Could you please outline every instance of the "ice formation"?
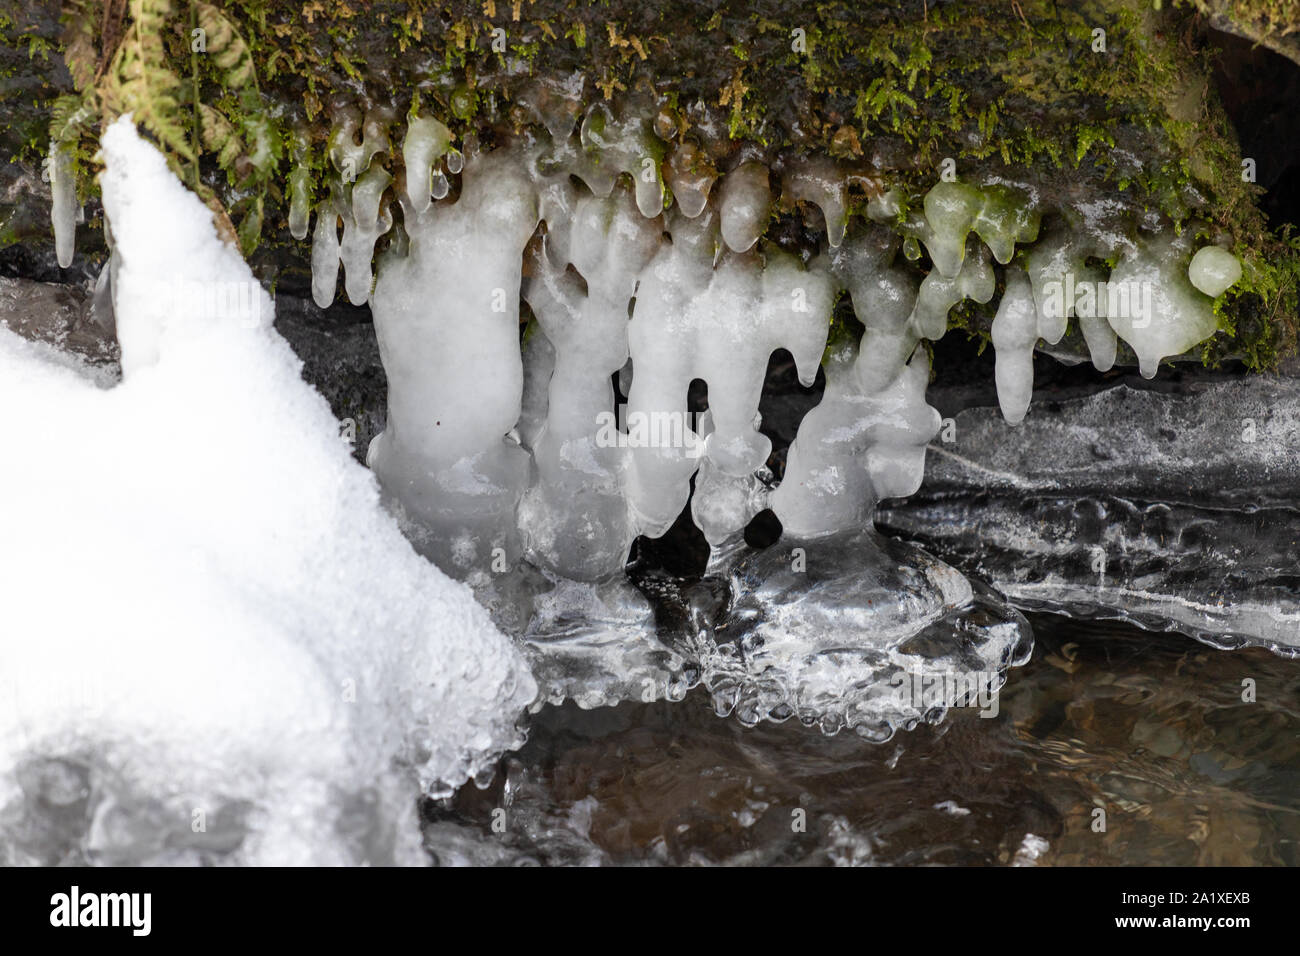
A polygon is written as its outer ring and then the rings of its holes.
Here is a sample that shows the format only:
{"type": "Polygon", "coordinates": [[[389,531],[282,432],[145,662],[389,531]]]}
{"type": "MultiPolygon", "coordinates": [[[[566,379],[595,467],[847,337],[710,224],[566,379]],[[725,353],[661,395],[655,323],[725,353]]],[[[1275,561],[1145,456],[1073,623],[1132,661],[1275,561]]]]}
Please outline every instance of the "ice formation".
{"type": "MultiPolygon", "coordinates": [[[[399,161],[389,145],[391,116],[334,108],[332,197],[318,206],[312,261],[318,302],[331,298],[341,260],[352,302],[370,301],[389,384],[389,421],[368,459],[417,548],[474,587],[526,642],[552,699],[573,690],[598,703],[546,655],[555,653],[612,691],[647,675],[659,694],[692,672],[707,685],[721,680],[716,629],[704,626],[683,642],[639,645],[631,673],[600,664],[556,602],[585,605],[618,634],[651,630],[645,606],[618,589],[633,539],[663,535],[687,506],[714,552],[713,574],[736,600],[751,592],[732,571],[746,560],[739,536],[756,513],[771,507],[784,527],[783,547],[833,539],[868,527],[877,500],[915,492],[940,418],[924,399],[930,365],[923,344],[946,334],[952,308],[966,299],[988,304],[1003,289],[990,332],[997,355],[997,390],[1008,423],[1024,419],[1033,387],[1033,352],[1040,342],[1057,343],[1075,316],[1100,369],[1113,365],[1121,338],[1138,355],[1144,375],[1215,332],[1210,293],[1221,294],[1232,269],[1216,252],[1190,265],[1191,239],[1144,235],[1107,223],[1039,230],[1047,212],[1027,189],[999,182],[940,182],[915,203],[863,165],[810,155],[771,167],[743,149],[726,165],[641,105],[580,107],[579,92],[541,83],[519,103],[536,125],[490,149],[453,150],[447,128],[429,116],[409,117],[399,161]],[[825,368],[825,394],[800,426],[779,483],[769,469],[770,444],[758,413],[768,361],[776,350],[789,351],[806,386],[825,368]],[[821,252],[794,254],[764,238],[774,213],[800,214],[825,237],[821,252]],[[836,300],[845,290],[864,332],[860,341],[829,340],[836,300]],[[708,410],[688,416],[687,391],[696,380],[708,386],[708,410]],[[852,220],[853,197],[866,194],[868,223],[852,220]],[[520,299],[528,305],[526,332],[520,344],[520,299]],[[913,264],[925,249],[931,266],[923,276],[913,264]],[[372,281],[371,252],[386,242],[372,281]],[[657,672],[649,660],[673,659],[657,672]]],[[[784,707],[759,691],[763,708],[807,716],[830,699],[796,678],[784,707]]],[[[765,655],[779,667],[809,661],[813,650],[764,631],[765,655]]],[[[940,617],[973,605],[925,574],[923,590],[940,617]]],[[[855,625],[853,641],[898,645],[898,630],[882,616],[855,625]]],[[[876,718],[841,700],[842,725],[876,726],[876,718]]],[[[837,554],[875,554],[880,546],[863,537],[837,554]]],[[[849,581],[852,565],[841,563],[830,577],[849,581]]]]}
{"type": "Polygon", "coordinates": [[[871,528],[799,540],[796,551],[784,541],[767,549],[736,555],[727,569],[722,595],[689,595],[710,624],[695,635],[703,680],[720,715],[734,714],[744,724],[796,718],[831,735],[847,728],[870,739],[887,740],[897,728],[942,719],[947,706],[910,691],[917,682],[964,681],[970,697],[949,704],[966,707],[1000,689],[1010,668],[1025,663],[1033,646],[1027,622],[986,589],[976,591],[964,575],[915,547],[881,537],[871,528]]]}
{"type": "Polygon", "coordinates": [[[444,795],[522,741],[515,722],[537,693],[526,663],[467,590],[418,557],[382,508],[373,477],[351,459],[324,400],[300,380],[298,360],[270,326],[273,304],[236,252],[218,239],[208,210],[167,171],[162,155],[139,139],[125,117],[104,134],[103,196],[115,243],[112,286],[123,350],[124,381],[107,389],[43,358],[44,351],[0,328],[0,398],[11,407],[40,408],[41,427],[28,434],[22,464],[0,475],[0,581],[0,828],[4,862],[417,862],[423,859],[414,808],[419,789],[444,795]],[[228,297],[207,300],[205,293],[234,286],[256,300],[258,321],[228,297]]]}
{"type": "Polygon", "coordinates": [[[56,144],[52,144],[47,164],[51,193],[51,217],[55,235],[56,253],[57,262],[61,268],[68,268],[72,263],[74,253],[76,224],[80,210],[77,200],[76,184],[71,157],[66,149],[56,144]]]}
{"type": "Polygon", "coordinates": [[[1300,656],[1300,594],[1295,585],[1296,503],[1300,501],[1300,458],[1285,451],[1300,443],[1300,383],[1285,376],[1230,379],[1186,375],[1181,387],[1147,388],[1132,374],[1107,388],[1054,402],[1051,409],[1024,422],[1016,442],[1005,441],[1006,425],[993,407],[971,406],[954,416],[952,441],[940,445],[928,460],[924,491],[905,502],[893,502],[876,514],[880,526],[933,549],[994,586],[1018,606],[1088,617],[1118,618],[1159,630],[1176,630],[1217,646],[1257,645],[1287,656],[1300,656]]]}
{"type": "MultiPolygon", "coordinates": [[[[1016,658],[1023,621],[920,552],[891,551],[899,565],[886,574],[882,543],[866,532],[878,501],[915,492],[940,420],[926,401],[930,343],[945,335],[955,305],[998,303],[988,333],[997,355],[996,388],[1007,423],[1024,420],[1032,393],[1034,349],[1061,341],[1074,317],[1099,370],[1115,364],[1121,340],[1136,354],[1144,375],[1215,333],[1213,303],[1241,274],[1227,251],[1116,221],[1108,209],[1044,207],[1034,190],[998,180],[939,182],[922,196],[909,196],[869,165],[813,155],[777,159],[747,148],[724,156],[685,136],[647,102],[581,106],[581,89],[539,80],[517,100],[522,123],[490,147],[454,142],[448,127],[416,105],[400,131],[394,111],[330,103],[329,183],[312,209],[304,144],[295,145],[287,190],[291,234],[311,237],[312,295],[324,307],[336,296],[341,265],[347,298],[370,305],[389,387],[386,427],[370,445],[367,459],[407,537],[444,570],[471,583],[499,623],[521,641],[550,701],[572,696],[592,706],[635,693],[670,697],[692,682],[708,684],[720,706],[776,719],[789,716],[872,734],[925,716],[923,710],[882,710],[868,686],[889,668],[858,671],[860,682],[835,690],[819,639],[792,628],[742,625],[778,592],[872,661],[885,661],[912,636],[925,633],[931,669],[980,661],[997,674],[1016,658]],[[708,586],[726,605],[712,610],[697,592],[677,596],[685,627],[663,629],[622,573],[635,538],[663,535],[687,508],[712,549],[708,586]],[[782,471],[758,412],[769,362],[788,352],[807,387],[824,368],[825,392],[799,426],[782,471]],[[754,581],[760,561],[740,543],[748,523],[766,508],[781,520],[783,548],[834,556],[819,572],[775,591],[754,581]],[[816,249],[780,241],[770,223],[791,215],[823,239],[816,249]],[[855,617],[843,606],[856,586],[894,595],[855,617]],[[963,650],[974,619],[1001,636],[972,657],[963,650]],[[843,292],[863,333],[832,335],[843,292]],[[707,386],[708,410],[690,415],[686,393],[698,381],[707,386]]],[[[158,361],[160,322],[145,301],[123,314],[123,366],[132,372],[158,361]]]]}

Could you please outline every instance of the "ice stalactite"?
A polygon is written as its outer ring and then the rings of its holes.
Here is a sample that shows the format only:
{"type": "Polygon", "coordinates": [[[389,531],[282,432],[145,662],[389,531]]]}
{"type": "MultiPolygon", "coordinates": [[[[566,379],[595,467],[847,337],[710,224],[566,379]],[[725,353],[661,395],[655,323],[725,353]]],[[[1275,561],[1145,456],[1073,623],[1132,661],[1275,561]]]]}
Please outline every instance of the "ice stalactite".
{"type": "Polygon", "coordinates": [[[1124,340],[1137,355],[1141,374],[1148,379],[1155,376],[1159,362],[1167,357],[1180,354],[1212,335],[1218,326],[1208,296],[1194,288],[1188,277],[1188,258],[1190,254],[1190,235],[1186,233],[1180,238],[1159,237],[1149,240],[1140,238],[1133,250],[1124,255],[1109,276],[1107,295],[1107,320],[1119,338],[1124,340]]]}
{"type": "Polygon", "coordinates": [[[995,184],[983,189],[964,183],[941,181],[926,194],[924,201],[924,216],[910,220],[908,231],[923,243],[940,275],[949,279],[957,276],[962,266],[967,245],[967,237],[973,230],[1001,264],[1010,263],[1016,243],[1032,242],[1038,235],[1039,215],[1025,199],[1013,190],[995,184]]]}
{"type": "Polygon", "coordinates": [[[995,351],[995,375],[997,392],[1003,416],[1008,423],[1017,424],[1022,421],[1030,403],[1033,387],[1033,352],[1041,333],[1029,280],[1020,268],[1008,269],[1005,291],[991,327],[991,338],[995,351]]]}
{"type": "Polygon", "coordinates": [[[536,258],[535,273],[524,292],[551,352],[545,420],[529,442],[538,476],[521,507],[520,520],[531,561],[577,580],[599,580],[621,571],[636,531],[626,502],[627,449],[619,444],[611,377],[628,362],[628,312],[638,276],[660,244],[660,228],[638,211],[629,193],[621,191],[607,199],[586,196],[577,206],[566,262],[553,262],[546,248],[536,258]],[[606,428],[592,429],[604,416],[606,428]]]}
{"type": "Polygon", "coordinates": [[[343,208],[344,229],[339,248],[339,258],[344,267],[345,287],[349,300],[355,304],[363,304],[369,299],[373,283],[372,262],[374,258],[376,240],[391,228],[393,222],[391,214],[382,204],[383,193],[393,179],[387,171],[379,167],[371,167],[361,175],[350,191],[350,201],[343,208]]]}
{"type": "Polygon", "coordinates": [[[804,159],[789,171],[785,179],[783,193],[793,201],[804,201],[814,204],[822,212],[828,244],[834,249],[843,242],[848,223],[848,196],[849,178],[836,162],[827,157],[819,156],[804,159]]]}
{"type": "Polygon", "coordinates": [[[770,213],[771,197],[769,169],[761,163],[749,160],[739,166],[724,178],[720,198],[720,226],[722,238],[733,252],[742,253],[752,248],[766,229],[770,213]]]}
{"type": "Polygon", "coordinates": [[[802,382],[812,385],[826,338],[833,299],[832,280],[820,266],[806,269],[790,256],[775,249],[765,251],[765,262],[753,253],[724,253],[713,266],[720,244],[715,213],[694,220],[676,219],[669,224],[673,241],[651,262],[641,282],[629,332],[634,367],[627,414],[642,421],[679,421],[684,418],[687,389],[694,378],[709,384],[708,433],[702,444],[647,442],[634,447],[630,500],[641,532],[655,537],[668,529],[687,502],[690,475],[699,463],[694,514],[711,545],[741,531],[759,507],[752,493],[754,476],[770,454],[771,442],[758,431],[758,408],[769,359],[774,350],[785,347],[794,357],[802,382]]]}
{"type": "Polygon", "coordinates": [[[340,247],[339,234],[339,218],[332,201],[326,200],[319,205],[316,211],[316,221],[311,252],[312,284],[313,298],[317,305],[324,308],[332,304],[336,294],[340,247]]]}
{"type": "Polygon", "coordinates": [[[926,445],[939,428],[938,414],[923,401],[930,366],[924,354],[913,354],[920,339],[913,320],[918,297],[908,277],[892,265],[898,239],[875,229],[832,256],[832,270],[849,291],[855,311],[865,330],[861,343],[849,341],[833,347],[826,360],[826,388],[820,403],[806,416],[789,451],[784,479],[770,500],[783,528],[794,536],[815,536],[865,526],[878,497],[910,494],[920,482],[926,445]]]}
{"type": "Polygon", "coordinates": [[[290,233],[297,240],[304,240],[308,234],[311,208],[311,172],[307,162],[308,138],[304,130],[298,129],[294,132],[291,155],[293,169],[288,178],[287,191],[289,206],[287,219],[290,233]]]}
{"type": "Polygon", "coordinates": [[[683,214],[689,218],[697,217],[705,208],[711,190],[719,175],[695,144],[687,142],[673,149],[665,165],[665,180],[683,214]]]}
{"type": "MultiPolygon", "coordinates": [[[[898,552],[897,579],[880,566],[881,543],[868,529],[877,500],[915,492],[940,419],[924,399],[930,364],[923,343],[942,337],[959,302],[989,303],[1005,288],[991,327],[999,398],[1008,423],[1023,419],[1033,392],[1033,349],[1060,340],[1076,316],[1099,369],[1114,363],[1120,339],[1134,349],[1145,373],[1214,333],[1210,293],[1228,288],[1236,260],[1217,248],[1189,264],[1191,240],[1146,235],[1077,209],[1038,236],[1048,211],[1020,185],[940,181],[918,203],[867,166],[816,156],[786,159],[774,168],[744,149],[723,161],[646,104],[580,106],[582,91],[540,82],[518,105],[535,125],[487,150],[472,142],[456,151],[446,127],[429,117],[409,119],[399,159],[389,144],[390,117],[335,105],[330,161],[338,174],[331,197],[319,206],[312,262],[318,302],[330,298],[342,258],[349,299],[370,302],[389,384],[389,425],[371,446],[369,461],[420,550],[477,587],[499,618],[526,640],[549,700],[579,695],[588,705],[629,693],[644,678],[658,695],[693,679],[750,701],[749,711],[814,720],[830,698],[800,678],[763,690],[773,673],[818,674],[818,644],[764,628],[740,667],[733,636],[748,629],[733,613],[746,600],[766,600],[750,574],[762,561],[738,549],[740,534],[760,509],[773,508],[791,545],[827,557],[802,597],[811,603],[840,601],[853,586],[897,587],[897,603],[838,619],[846,640],[864,654],[900,646],[911,606],[916,629],[942,628],[977,606],[1009,629],[986,647],[995,672],[1017,657],[1022,623],[992,596],[979,596],[918,554],[898,552]],[[690,589],[678,596],[686,626],[677,637],[661,634],[621,573],[634,538],[664,535],[686,507],[715,553],[709,572],[733,603],[720,609],[690,589]],[[825,393],[800,425],[781,474],[768,471],[772,448],[757,413],[770,358],[789,351],[805,387],[825,360],[825,393]],[[822,229],[821,248],[796,253],[765,237],[774,216],[804,216],[804,228],[822,229]],[[845,290],[864,332],[860,341],[828,340],[837,296],[845,290]],[[689,419],[686,392],[697,379],[707,385],[708,410],[689,419]],[[520,295],[534,316],[520,347],[520,295]],[[370,261],[378,244],[387,244],[372,285],[370,261]],[[868,223],[853,220],[865,197],[868,223]]],[[[882,726],[852,701],[840,701],[836,726],[882,726]]],[[[923,715],[903,707],[884,721],[892,727],[923,715]]]]}
{"type": "Polygon", "coordinates": [[[385,261],[371,301],[383,361],[391,382],[386,430],[372,443],[367,459],[387,491],[400,503],[414,527],[427,529],[416,541],[443,566],[467,575],[474,569],[486,571],[497,557],[513,563],[520,551],[514,513],[528,480],[529,456],[509,434],[520,417],[523,377],[519,340],[520,265],[525,247],[538,222],[536,191],[515,154],[501,151],[471,157],[465,168],[461,193],[454,205],[430,205],[423,214],[415,214],[412,196],[406,196],[409,255],[385,261]]]}
{"type": "Polygon", "coordinates": [[[48,160],[48,171],[51,190],[51,217],[55,238],[57,263],[63,269],[71,266],[75,250],[75,236],[77,220],[80,213],[72,158],[65,147],[52,143],[48,160]]]}
{"type": "Polygon", "coordinates": [[[1083,235],[1058,229],[1045,236],[1028,254],[1026,263],[1037,316],[1037,336],[1054,345],[1065,335],[1069,318],[1076,316],[1095,368],[1101,371],[1108,371],[1116,360],[1117,336],[1107,320],[1104,304],[1099,305],[1095,294],[1105,277],[1101,269],[1087,265],[1088,258],[1102,258],[1116,253],[1119,245],[1114,241],[1100,242],[1083,235]]]}

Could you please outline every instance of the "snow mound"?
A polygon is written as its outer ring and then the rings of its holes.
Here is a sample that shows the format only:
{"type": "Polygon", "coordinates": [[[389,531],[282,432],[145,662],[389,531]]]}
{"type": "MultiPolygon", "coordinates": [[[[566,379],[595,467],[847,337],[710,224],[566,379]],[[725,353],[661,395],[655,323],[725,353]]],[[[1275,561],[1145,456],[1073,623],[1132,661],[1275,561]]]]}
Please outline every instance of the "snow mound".
{"type": "Polygon", "coordinates": [[[300,363],[271,327],[273,303],[235,251],[217,237],[210,215],[124,117],[104,134],[104,201],[115,244],[111,277],[125,372],[122,384],[106,391],[0,327],[0,401],[26,418],[24,453],[0,471],[0,863],[131,862],[383,863],[420,861],[415,788],[443,795],[522,742],[516,721],[537,693],[526,663],[465,588],[416,555],[382,507],[373,477],[351,459],[326,402],[299,378],[300,363]]]}

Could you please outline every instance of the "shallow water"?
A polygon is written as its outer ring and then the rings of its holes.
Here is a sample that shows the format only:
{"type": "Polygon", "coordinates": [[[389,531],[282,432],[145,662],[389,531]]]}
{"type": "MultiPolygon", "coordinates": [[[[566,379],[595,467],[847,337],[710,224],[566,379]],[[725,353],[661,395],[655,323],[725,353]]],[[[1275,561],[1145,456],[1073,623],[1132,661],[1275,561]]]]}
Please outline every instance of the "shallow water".
{"type": "Polygon", "coordinates": [[[442,864],[1008,864],[1239,865],[1300,864],[1300,669],[1262,650],[1218,651],[1174,635],[1147,633],[1125,625],[1033,617],[1037,645],[1029,665],[1013,671],[1001,694],[999,715],[982,719],[974,709],[952,710],[942,724],[899,733],[886,744],[872,744],[848,733],[829,738],[794,721],[747,728],[713,713],[706,693],[697,688],[681,703],[627,704],[585,712],[572,705],[549,707],[533,718],[528,745],[503,760],[495,779],[482,791],[470,784],[449,801],[423,806],[426,847],[442,864]],[[1245,680],[1254,681],[1255,702],[1243,702],[1245,680]]]}

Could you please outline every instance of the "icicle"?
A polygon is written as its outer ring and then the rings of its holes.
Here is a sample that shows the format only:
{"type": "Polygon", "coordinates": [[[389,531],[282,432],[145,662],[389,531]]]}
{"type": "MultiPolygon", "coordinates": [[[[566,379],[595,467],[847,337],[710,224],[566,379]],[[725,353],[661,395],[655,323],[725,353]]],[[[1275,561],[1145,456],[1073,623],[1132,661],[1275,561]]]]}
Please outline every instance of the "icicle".
{"type": "Polygon", "coordinates": [[[830,256],[831,270],[842,286],[848,290],[855,313],[865,329],[855,371],[859,386],[868,394],[878,391],[894,379],[915,349],[921,337],[908,321],[917,299],[916,282],[907,272],[892,265],[899,247],[898,238],[888,229],[875,227],[849,240],[830,256]]]}
{"type": "Polygon", "coordinates": [[[663,143],[653,133],[650,120],[636,110],[629,111],[626,116],[618,117],[604,103],[596,103],[587,112],[579,131],[582,152],[573,157],[573,173],[585,182],[595,195],[602,197],[609,195],[619,174],[626,173],[631,176],[635,188],[637,205],[643,216],[654,217],[662,213],[664,196],[660,163],[664,150],[663,143]]]}
{"type": "Polygon", "coordinates": [[[1023,270],[1013,266],[1007,270],[1006,289],[991,327],[991,337],[995,352],[995,380],[999,404],[1006,422],[1014,425],[1022,421],[1029,406],[1033,390],[1033,352],[1038,339],[1038,319],[1030,283],[1023,270]]]}
{"type": "Polygon", "coordinates": [[[1019,191],[1000,185],[988,185],[981,188],[982,205],[973,222],[973,229],[990,249],[996,261],[1002,264],[1010,263],[1016,243],[1031,243],[1037,239],[1040,222],[1040,215],[1030,204],[1028,198],[1019,191]]]}
{"type": "Polygon", "coordinates": [[[717,178],[717,172],[696,145],[688,142],[675,147],[671,152],[665,167],[667,183],[682,211],[689,218],[695,218],[704,210],[711,189],[717,178]]]}
{"type": "Polygon", "coordinates": [[[789,450],[783,483],[771,494],[771,505],[786,532],[796,537],[813,537],[869,525],[878,498],[914,494],[923,477],[925,446],[940,430],[940,414],[923,401],[929,374],[928,357],[920,349],[887,387],[870,394],[860,388],[854,369],[860,352],[854,343],[833,351],[826,364],[826,389],[822,401],[806,415],[789,450]]]}
{"type": "Polygon", "coordinates": [[[444,568],[462,575],[489,575],[518,557],[515,509],[528,480],[528,454],[506,436],[519,420],[523,379],[519,340],[520,265],[525,247],[538,222],[537,201],[517,153],[501,150],[474,156],[466,166],[460,197],[404,224],[411,237],[410,255],[383,263],[370,304],[389,387],[387,428],[371,444],[368,460],[387,493],[399,504],[414,530],[415,544],[444,568]]]}
{"type": "Polygon", "coordinates": [[[77,200],[76,183],[71,154],[67,149],[51,142],[48,166],[52,197],[51,216],[55,237],[56,258],[61,269],[70,267],[74,258],[76,226],[80,210],[77,200]]]}
{"type": "Polygon", "coordinates": [[[1038,238],[1039,214],[1031,206],[1027,197],[1018,191],[996,184],[980,188],[957,182],[940,182],[929,191],[924,200],[924,219],[913,217],[907,227],[912,236],[924,242],[934,264],[943,277],[956,277],[965,255],[967,236],[972,230],[988,245],[996,260],[1004,264],[1010,262],[1016,242],[1029,243],[1038,238]]]}
{"type": "Polygon", "coordinates": [[[445,125],[433,118],[420,117],[409,120],[403,144],[403,160],[406,171],[406,194],[412,210],[417,215],[422,213],[430,206],[430,196],[440,199],[447,195],[448,186],[447,181],[440,171],[435,171],[434,164],[448,149],[452,136],[445,125]]]}
{"type": "Polygon", "coordinates": [[[1107,319],[1116,334],[1132,347],[1138,358],[1140,371],[1145,378],[1154,378],[1160,359],[1182,353],[1211,336],[1218,328],[1209,297],[1193,287],[1188,277],[1186,235],[1178,238],[1159,237],[1150,241],[1139,241],[1136,250],[1122,257],[1109,279],[1107,319]]]}
{"type": "Polygon", "coordinates": [[[937,267],[921,282],[915,305],[909,321],[916,334],[933,341],[939,339],[946,332],[948,314],[951,308],[967,297],[981,303],[989,302],[995,290],[995,278],[988,260],[989,254],[986,247],[972,238],[971,247],[954,277],[945,277],[937,267]]]}
{"type": "Polygon", "coordinates": [[[1084,267],[1085,256],[1066,233],[1054,232],[1040,240],[1028,253],[1027,266],[1038,315],[1038,333],[1048,344],[1055,344],[1064,336],[1070,315],[1074,313],[1073,295],[1066,294],[1074,288],[1076,276],[1080,275],[1084,267]]]}
{"type": "MultiPolygon", "coordinates": [[[[1076,316],[1093,364],[1098,371],[1108,371],[1114,364],[1117,354],[1118,339],[1107,318],[1107,301],[1105,275],[1101,270],[1080,264],[1077,271],[1081,291],[1069,308],[1076,316]]],[[[1058,330],[1058,324],[1054,319],[1046,330],[1055,334],[1058,330]]],[[[1040,314],[1039,321],[1039,334],[1045,338],[1043,320],[1040,314]]],[[[1051,345],[1060,339],[1059,333],[1056,338],[1048,340],[1051,345]]]]}
{"type": "Polygon", "coordinates": [[[288,221],[290,233],[296,240],[306,239],[309,227],[310,193],[310,170],[304,165],[298,165],[290,175],[288,186],[290,202],[288,221]]]}
{"type": "Polygon", "coordinates": [[[340,255],[339,228],[339,217],[330,198],[317,205],[317,220],[313,238],[311,261],[313,301],[321,308],[328,308],[333,302],[336,292],[340,255]]]}
{"type": "Polygon", "coordinates": [[[983,204],[983,196],[972,186],[956,182],[939,182],[924,197],[925,234],[919,237],[926,247],[932,261],[941,276],[950,279],[956,277],[961,268],[966,249],[966,239],[983,204]]]}
{"type": "MultiPolygon", "coordinates": [[[[770,442],[755,429],[758,404],[770,354],[779,347],[793,354],[802,380],[811,384],[826,340],[834,286],[823,268],[803,269],[794,258],[773,249],[765,253],[766,262],[755,254],[724,254],[715,270],[710,268],[719,242],[716,212],[711,208],[694,220],[675,214],[669,216],[672,243],[663,247],[642,276],[628,333],[634,368],[627,414],[674,425],[678,440],[633,448],[629,500],[642,532],[654,536],[666,532],[687,500],[689,478],[702,454],[714,465],[709,474],[748,486],[770,452],[770,442]],[[688,386],[697,377],[708,384],[712,432],[701,448],[698,434],[684,422],[688,386]]],[[[731,514],[723,524],[704,527],[707,538],[715,542],[741,528],[749,516],[731,514]]]]}
{"type": "Polygon", "coordinates": [[[570,135],[581,112],[584,75],[577,70],[564,80],[537,78],[517,95],[516,102],[526,116],[542,124],[554,140],[562,140],[570,135]]]}
{"type": "Polygon", "coordinates": [[[723,179],[719,199],[721,234],[728,247],[735,252],[745,252],[754,246],[766,228],[770,214],[771,195],[768,168],[761,163],[750,161],[740,165],[723,179]]]}
{"type": "Polygon", "coordinates": [[[544,250],[537,255],[525,295],[554,353],[544,424],[532,441],[538,480],[520,505],[520,522],[529,558],[539,564],[579,580],[597,580],[622,571],[635,531],[627,510],[623,488],[627,457],[615,421],[611,376],[628,362],[628,308],[640,272],[662,244],[662,225],[641,215],[628,191],[619,189],[608,200],[587,196],[578,202],[572,230],[571,259],[580,276],[557,265],[544,250]]]}
{"type": "Polygon", "coordinates": [[[835,161],[827,157],[818,156],[805,159],[786,174],[785,190],[791,199],[813,203],[821,209],[825,221],[829,245],[834,248],[839,246],[845,235],[848,219],[846,176],[835,161]]]}
{"type": "Polygon", "coordinates": [[[391,175],[381,167],[375,166],[365,172],[351,189],[351,216],[344,219],[344,231],[339,253],[345,271],[345,287],[349,300],[355,305],[364,304],[369,298],[373,280],[372,264],[375,241],[392,227],[392,214],[381,205],[382,195],[392,181],[391,175]]]}
{"type": "Polygon", "coordinates": [[[709,433],[704,442],[704,464],[696,481],[695,520],[712,546],[718,546],[730,536],[739,533],[764,504],[764,487],[755,477],[770,455],[771,443],[760,431],[758,407],[771,353],[785,347],[793,356],[802,384],[812,385],[826,343],[834,297],[834,283],[820,262],[806,271],[793,256],[768,248],[762,268],[750,257],[727,255],[719,265],[701,307],[726,321],[699,321],[697,373],[709,386],[709,433]]]}
{"type": "Polygon", "coordinates": [[[335,168],[347,182],[353,181],[366,171],[375,154],[392,152],[388,129],[394,118],[391,108],[381,108],[369,111],[363,118],[355,106],[344,104],[332,107],[329,112],[334,124],[327,147],[329,156],[335,168]],[[358,129],[363,133],[361,143],[355,142],[358,129]]]}

